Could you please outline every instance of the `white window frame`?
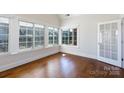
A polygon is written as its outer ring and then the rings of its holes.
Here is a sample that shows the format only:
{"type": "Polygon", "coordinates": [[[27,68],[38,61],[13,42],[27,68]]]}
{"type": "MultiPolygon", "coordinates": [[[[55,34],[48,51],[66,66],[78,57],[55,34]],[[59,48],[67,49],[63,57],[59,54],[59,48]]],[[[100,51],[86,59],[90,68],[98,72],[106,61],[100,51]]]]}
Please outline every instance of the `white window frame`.
{"type": "Polygon", "coordinates": [[[8,22],[7,22],[9,26],[8,27],[8,32],[7,37],[8,35],[8,41],[7,39],[8,43],[7,42],[8,46],[7,49],[8,47],[8,51],[4,52],[0,52],[0,55],[5,55],[9,53],[10,49],[10,42],[9,44],[10,38],[9,40],[10,36],[10,33],[9,35],[10,31],[10,18],[5,16],[0,16],[0,18],[4,18],[8,20],[8,22]]]}
{"type": "Polygon", "coordinates": [[[66,46],[79,47],[79,32],[78,27],[70,27],[66,28],[61,28],[61,44],[62,46],[66,46]],[[63,35],[63,31],[68,31],[68,35],[70,31],[70,28],[72,30],[73,29],[77,29],[77,37],[76,35],[77,39],[77,43],[78,44],[74,45],[74,36],[72,32],[72,44],[69,44],[69,34],[68,37],[68,44],[63,44],[63,39],[62,41],[63,35]]]}
{"type": "Polygon", "coordinates": [[[55,28],[54,26],[53,38],[54,36],[53,40],[54,46],[55,46],[59,45],[59,34],[59,28],[55,28]],[[57,41],[58,41],[58,42],[58,43],[55,43],[55,37],[55,31],[58,35],[58,37],[57,35],[58,39],[57,37],[58,40],[56,40],[57,41]]]}
{"type": "MultiPolygon", "coordinates": [[[[59,27],[54,25],[55,26],[47,24],[46,24],[39,21],[32,20],[25,18],[27,19],[14,15],[7,15],[3,16],[5,15],[0,15],[0,17],[8,18],[9,20],[9,26],[8,41],[8,51],[6,53],[2,53],[1,51],[0,55],[3,54],[10,54],[8,53],[13,54],[17,54],[21,52],[30,51],[34,51],[38,49],[43,49],[48,48],[48,40],[49,42],[48,37],[48,29],[46,28],[51,27],[53,27],[58,29],[58,38],[57,42],[59,43],[54,43],[54,39],[53,41],[54,45],[53,43],[52,47],[57,46],[61,45],[60,44],[60,35],[61,37],[59,29],[60,31],[60,28],[59,27]],[[20,25],[19,23],[20,21],[28,23],[32,23],[33,25],[36,24],[43,25],[44,27],[44,44],[42,48],[42,46],[40,47],[35,47],[34,43],[33,42],[33,46],[30,48],[28,48],[20,49],[19,42],[20,44],[19,40],[20,34],[20,25]],[[12,41],[16,40],[15,41],[15,42],[12,41]],[[16,34],[13,34],[14,33],[16,34]]],[[[33,28],[33,34],[34,32],[34,26],[33,28]]],[[[34,38],[34,33],[33,35],[33,40],[34,38]]],[[[34,40],[32,41],[34,42],[34,40]]]]}
{"type": "Polygon", "coordinates": [[[120,43],[121,39],[121,20],[112,20],[114,21],[109,21],[98,23],[98,27],[97,36],[97,59],[104,62],[115,65],[121,67],[122,67],[121,64],[122,66],[121,61],[121,41],[120,43]],[[118,60],[108,59],[110,58],[101,57],[99,51],[101,50],[99,50],[100,36],[100,32],[99,28],[100,30],[99,26],[102,24],[104,24],[113,23],[114,22],[118,24],[117,27],[118,25],[118,57],[117,55],[118,60]]]}
{"type": "MultiPolygon", "coordinates": [[[[43,25],[34,23],[34,27],[33,36],[34,34],[33,41],[33,48],[36,49],[40,49],[45,47],[45,26],[43,25]],[[38,27],[43,29],[44,30],[44,34],[43,37],[44,35],[43,39],[44,37],[43,44],[43,45],[36,47],[35,42],[36,44],[35,37],[35,27],[38,27]]],[[[41,41],[42,41],[42,40],[41,39],[41,41]]]]}
{"type": "MultiPolygon", "coordinates": [[[[19,26],[19,38],[20,38],[20,22],[29,23],[29,24],[32,24],[32,27],[34,27],[34,24],[32,22],[28,22],[28,21],[17,20],[19,21],[19,25],[18,26],[19,26]]],[[[32,50],[34,46],[32,41],[32,47],[31,48],[24,48],[24,49],[20,49],[20,45],[19,45],[19,49],[20,51],[28,51],[28,50],[32,50]]],[[[26,40],[26,44],[27,44],[27,40],[26,40]]],[[[28,25],[28,24],[25,24],[25,25],[28,25]]],[[[32,35],[32,38],[33,38],[33,35],[32,35]]],[[[19,44],[21,43],[19,42],[19,44]]],[[[26,36],[28,36],[26,35],[26,36]]],[[[30,25],[29,25],[30,26],[30,25]]],[[[34,29],[33,29],[34,30],[34,29]]],[[[34,31],[33,31],[34,32],[34,31]]]]}
{"type": "Polygon", "coordinates": [[[58,27],[48,26],[48,31],[47,29],[48,33],[48,47],[58,46],[59,44],[59,28],[58,27]],[[49,29],[52,29],[52,33],[53,35],[52,34],[53,38],[53,43],[51,44],[49,44],[49,29]],[[58,33],[58,44],[55,43],[54,36],[55,38],[55,34],[56,30],[58,33]]]}
{"type": "MultiPolygon", "coordinates": [[[[33,44],[31,48],[20,49],[20,46],[19,48],[19,52],[30,51],[36,50],[39,49],[44,49],[45,47],[45,34],[46,26],[38,22],[31,21],[20,18],[18,20],[19,32],[20,32],[20,26],[19,22],[21,22],[19,21],[29,23],[33,24],[33,44]],[[40,27],[44,27],[44,44],[42,46],[36,47],[35,46],[35,25],[39,26],[40,27]]],[[[19,35],[20,38],[20,33],[19,35]]]]}

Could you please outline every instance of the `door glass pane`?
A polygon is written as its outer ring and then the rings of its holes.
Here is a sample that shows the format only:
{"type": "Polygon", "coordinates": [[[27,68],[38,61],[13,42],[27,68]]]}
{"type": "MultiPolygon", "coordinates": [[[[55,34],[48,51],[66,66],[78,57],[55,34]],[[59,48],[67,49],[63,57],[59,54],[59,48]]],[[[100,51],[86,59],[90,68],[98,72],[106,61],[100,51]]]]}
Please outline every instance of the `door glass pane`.
{"type": "Polygon", "coordinates": [[[99,52],[101,53],[99,53],[101,57],[109,58],[110,59],[115,60],[119,60],[117,59],[118,55],[118,49],[117,51],[118,47],[118,32],[117,23],[107,23],[109,24],[104,24],[100,25],[100,29],[98,30],[100,30],[99,39],[100,43],[99,41],[99,52]]]}
{"type": "Polygon", "coordinates": [[[118,47],[118,32],[117,23],[112,23],[111,26],[111,49],[112,55],[111,55],[113,60],[117,60],[117,56],[118,50],[117,51],[118,47]]]}

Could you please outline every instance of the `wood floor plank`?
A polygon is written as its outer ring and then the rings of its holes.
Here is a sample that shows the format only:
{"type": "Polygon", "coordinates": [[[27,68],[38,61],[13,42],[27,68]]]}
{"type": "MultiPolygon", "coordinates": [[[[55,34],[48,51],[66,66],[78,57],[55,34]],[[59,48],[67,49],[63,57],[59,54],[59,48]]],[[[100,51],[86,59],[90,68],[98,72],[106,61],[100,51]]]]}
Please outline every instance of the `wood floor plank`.
{"type": "Polygon", "coordinates": [[[46,57],[32,62],[6,71],[2,72],[0,72],[0,77],[3,78],[84,78],[95,77],[99,78],[103,77],[108,78],[110,77],[115,78],[123,78],[124,76],[124,69],[114,66],[101,62],[97,60],[83,57],[73,55],[69,54],[63,55],[63,53],[57,53],[57,54],[46,57]]]}

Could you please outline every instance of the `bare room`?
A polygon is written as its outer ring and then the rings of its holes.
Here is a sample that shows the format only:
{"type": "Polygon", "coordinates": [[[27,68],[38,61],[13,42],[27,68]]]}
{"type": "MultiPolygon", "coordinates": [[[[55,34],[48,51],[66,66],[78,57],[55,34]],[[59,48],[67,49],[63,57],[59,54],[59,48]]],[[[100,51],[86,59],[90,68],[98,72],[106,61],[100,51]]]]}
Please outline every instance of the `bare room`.
{"type": "Polygon", "coordinates": [[[120,78],[124,77],[124,37],[124,19],[123,21],[124,15],[122,14],[0,14],[0,77],[3,78],[90,78],[88,77],[97,78],[120,78]]]}

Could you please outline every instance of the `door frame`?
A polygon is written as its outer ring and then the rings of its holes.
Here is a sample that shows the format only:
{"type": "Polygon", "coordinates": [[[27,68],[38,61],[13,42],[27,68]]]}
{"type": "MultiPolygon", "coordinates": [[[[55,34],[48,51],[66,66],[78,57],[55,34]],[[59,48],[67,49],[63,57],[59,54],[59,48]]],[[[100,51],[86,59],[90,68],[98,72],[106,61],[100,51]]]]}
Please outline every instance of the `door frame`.
{"type": "Polygon", "coordinates": [[[114,21],[109,21],[98,23],[98,28],[97,32],[98,30],[97,35],[97,59],[106,63],[111,64],[117,66],[122,67],[122,62],[121,57],[122,59],[121,52],[121,36],[122,38],[121,33],[121,20],[112,20],[114,21]],[[116,22],[118,25],[118,32],[119,30],[118,35],[118,58],[117,56],[118,60],[117,61],[107,58],[101,57],[99,53],[100,49],[99,51],[99,40],[100,36],[99,38],[100,32],[99,28],[101,24],[114,23],[112,22],[116,22]]]}
{"type": "Polygon", "coordinates": [[[121,52],[122,56],[122,60],[123,58],[122,63],[122,68],[124,68],[124,18],[122,18],[121,27],[122,32],[121,30],[122,33],[121,37],[122,36],[121,44],[123,45],[121,45],[122,49],[122,54],[121,52]]]}

